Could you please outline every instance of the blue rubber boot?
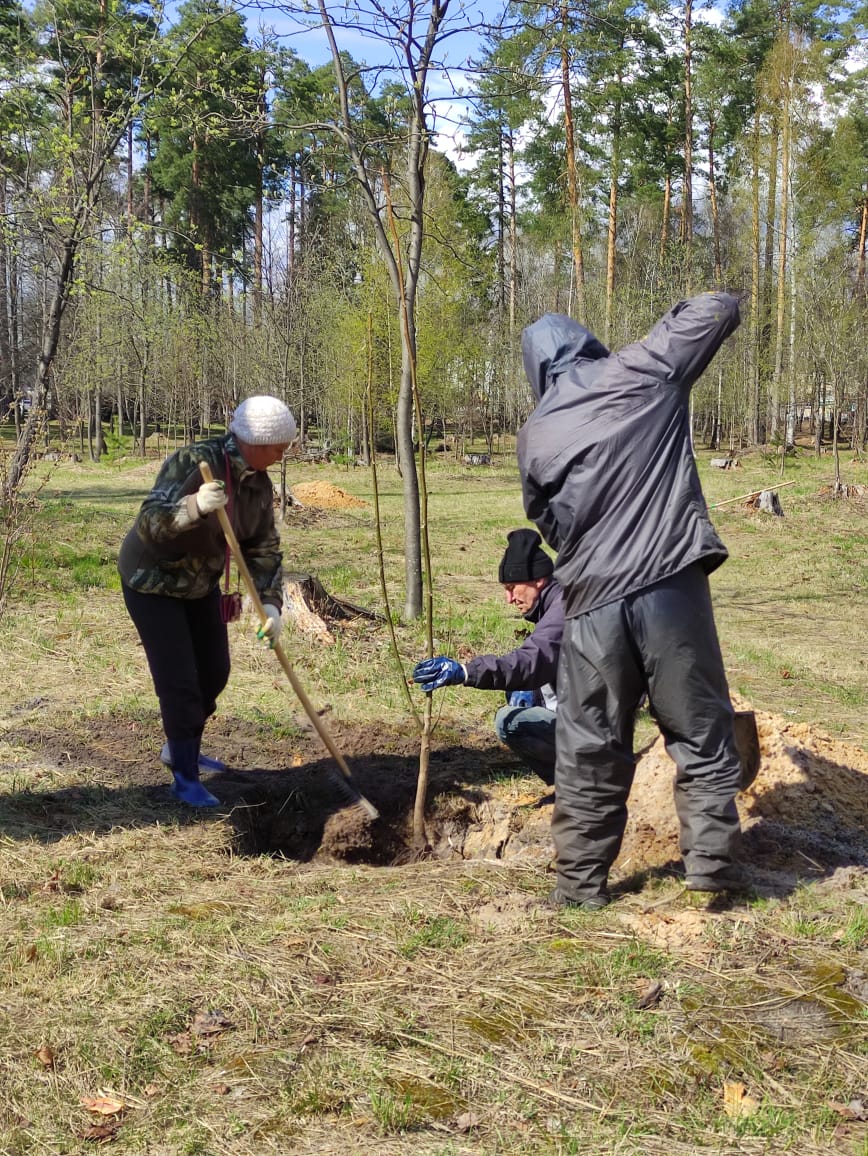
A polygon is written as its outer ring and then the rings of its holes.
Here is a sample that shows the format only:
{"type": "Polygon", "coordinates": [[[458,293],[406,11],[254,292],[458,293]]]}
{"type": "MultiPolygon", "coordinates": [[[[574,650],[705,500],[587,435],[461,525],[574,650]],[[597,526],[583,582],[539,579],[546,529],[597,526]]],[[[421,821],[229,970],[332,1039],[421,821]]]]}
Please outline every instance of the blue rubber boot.
{"type": "MultiPolygon", "coordinates": [[[[226,767],[224,763],[218,759],[199,753],[198,764],[200,771],[207,771],[220,772],[225,771],[226,767]]],[[[171,769],[173,764],[169,743],[165,742],[160,753],[160,761],[166,766],[171,769]]]]}
{"type": "Polygon", "coordinates": [[[188,739],[186,740],[169,740],[168,744],[174,783],[170,791],[177,800],[194,807],[209,807],[221,805],[219,800],[204,787],[199,780],[199,739],[188,739]]]}

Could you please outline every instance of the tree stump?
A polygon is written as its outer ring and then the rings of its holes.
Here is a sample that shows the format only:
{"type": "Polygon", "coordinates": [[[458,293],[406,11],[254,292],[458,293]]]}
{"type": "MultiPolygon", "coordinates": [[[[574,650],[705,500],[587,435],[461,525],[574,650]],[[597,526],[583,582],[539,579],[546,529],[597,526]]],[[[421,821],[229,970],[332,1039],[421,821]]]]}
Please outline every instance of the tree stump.
{"type": "Polygon", "coordinates": [[[759,495],[756,504],[760,511],[771,514],[775,516],[783,516],[783,510],[777,492],[773,490],[764,490],[759,495]]]}
{"type": "Polygon", "coordinates": [[[310,574],[294,572],[284,574],[283,588],[284,594],[283,613],[304,633],[328,645],[335,643],[335,639],[328,622],[344,621],[362,618],[377,621],[384,621],[383,616],[377,612],[356,605],[331,595],[317,578],[310,574]]]}

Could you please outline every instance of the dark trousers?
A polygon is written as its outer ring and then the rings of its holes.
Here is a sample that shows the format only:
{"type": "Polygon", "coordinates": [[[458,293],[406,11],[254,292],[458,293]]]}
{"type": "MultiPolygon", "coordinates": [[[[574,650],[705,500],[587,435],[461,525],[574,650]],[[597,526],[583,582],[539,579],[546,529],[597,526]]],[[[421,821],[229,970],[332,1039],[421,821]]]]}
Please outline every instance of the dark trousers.
{"type": "Polygon", "coordinates": [[[680,826],[680,848],[688,878],[721,876],[731,869],[738,845],[739,822],[734,800],[740,783],[740,765],[733,735],[733,714],[713,615],[707,576],[697,564],[654,586],[566,622],[559,665],[556,788],[552,833],[557,855],[558,887],[565,896],[581,899],[604,891],[610,868],[620,850],[627,819],[627,801],[636,768],[633,747],[635,713],[645,692],[676,768],[675,804],[680,826]]]}
{"type": "Polygon", "coordinates": [[[126,606],[142,641],[159,703],[165,733],[170,742],[200,738],[207,719],[215,711],[217,698],[227,684],[230,670],[230,661],[227,629],[220,616],[220,590],[216,589],[202,599],[173,598],[155,594],[140,594],[123,583],[122,589],[126,606]]]}

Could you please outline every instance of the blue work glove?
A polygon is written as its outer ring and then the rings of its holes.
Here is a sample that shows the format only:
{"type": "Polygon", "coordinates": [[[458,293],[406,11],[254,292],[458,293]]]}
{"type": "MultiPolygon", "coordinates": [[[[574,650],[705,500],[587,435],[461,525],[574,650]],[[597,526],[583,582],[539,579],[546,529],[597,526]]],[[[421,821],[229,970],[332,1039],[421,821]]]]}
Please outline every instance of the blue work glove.
{"type": "Polygon", "coordinates": [[[530,690],[516,690],[508,693],[507,698],[507,704],[511,707],[530,707],[534,705],[535,698],[534,691],[530,690]]]}
{"type": "Polygon", "coordinates": [[[412,671],[412,679],[427,693],[446,686],[464,684],[466,680],[466,673],[462,665],[454,659],[444,656],[439,656],[419,662],[412,671]]]}

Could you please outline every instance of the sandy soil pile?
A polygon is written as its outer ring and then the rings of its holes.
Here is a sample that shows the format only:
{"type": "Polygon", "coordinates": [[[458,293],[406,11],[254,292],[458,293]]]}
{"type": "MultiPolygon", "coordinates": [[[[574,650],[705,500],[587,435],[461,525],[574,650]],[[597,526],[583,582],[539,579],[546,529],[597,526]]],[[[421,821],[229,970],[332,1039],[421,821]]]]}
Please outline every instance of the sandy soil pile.
{"type": "Polygon", "coordinates": [[[365,501],[349,494],[339,487],[328,482],[322,481],[298,483],[291,488],[292,495],[296,500],[304,505],[319,509],[342,509],[362,507],[369,505],[365,501]]]}
{"type": "MultiPolygon", "coordinates": [[[[757,712],[762,762],[755,783],[737,799],[748,846],[765,844],[763,850],[771,850],[770,843],[800,845],[803,854],[868,863],[868,751],[832,739],[817,728],[801,723],[788,723],[779,716],[757,712]]],[[[677,857],[678,830],[673,799],[674,766],[665,751],[660,738],[639,762],[630,804],[631,812],[621,860],[632,860],[631,866],[655,865],[677,857]]],[[[748,704],[738,704],[740,709],[750,709],[748,704]]]]}
{"type": "MultiPolygon", "coordinates": [[[[744,854],[755,878],[767,873],[769,882],[849,866],[868,866],[868,751],[834,740],[812,725],[789,723],[779,716],[756,712],[762,762],[755,783],[736,799],[745,836],[744,854]]],[[[660,737],[639,760],[629,803],[629,820],[614,876],[621,878],[650,869],[675,864],[679,861],[678,826],[673,796],[675,769],[660,737]]],[[[475,805],[475,813],[442,828],[449,844],[438,849],[445,854],[449,848],[466,858],[549,860],[553,854],[549,828],[554,796],[541,794],[535,801],[489,799],[475,805]]],[[[749,703],[737,702],[737,709],[751,709],[749,703]]]]}

